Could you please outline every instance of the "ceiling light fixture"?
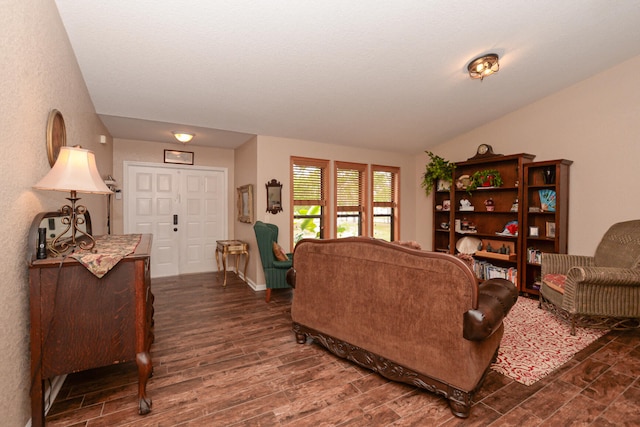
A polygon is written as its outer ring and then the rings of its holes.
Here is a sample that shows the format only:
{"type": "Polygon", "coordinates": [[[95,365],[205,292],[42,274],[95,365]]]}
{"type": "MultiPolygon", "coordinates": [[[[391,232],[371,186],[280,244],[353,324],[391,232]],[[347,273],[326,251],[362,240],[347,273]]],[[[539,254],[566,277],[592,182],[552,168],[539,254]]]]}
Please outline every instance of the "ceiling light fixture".
{"type": "Polygon", "coordinates": [[[172,133],[177,140],[182,143],[185,144],[191,141],[195,135],[196,134],[178,131],[173,131],[172,133]]]}
{"type": "Polygon", "coordinates": [[[492,53],[476,58],[469,63],[467,69],[468,67],[469,74],[472,79],[481,79],[481,82],[485,77],[497,72],[498,72],[499,68],[499,59],[498,55],[492,53]]]}

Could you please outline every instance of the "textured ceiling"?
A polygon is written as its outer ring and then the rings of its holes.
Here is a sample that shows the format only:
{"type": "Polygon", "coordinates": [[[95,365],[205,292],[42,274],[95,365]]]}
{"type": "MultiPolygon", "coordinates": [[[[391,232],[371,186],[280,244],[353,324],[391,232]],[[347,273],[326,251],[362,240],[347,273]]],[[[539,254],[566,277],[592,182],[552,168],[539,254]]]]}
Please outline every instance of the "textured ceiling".
{"type": "Polygon", "coordinates": [[[114,137],[171,142],[171,131],[193,129],[197,135],[192,144],[234,148],[255,134],[294,138],[415,153],[465,132],[640,54],[640,0],[489,0],[482,2],[467,0],[375,0],[271,1],[165,0],[55,0],[96,109],[114,137]],[[501,71],[481,82],[469,78],[465,67],[472,58],[491,51],[500,55],[501,71]]]}

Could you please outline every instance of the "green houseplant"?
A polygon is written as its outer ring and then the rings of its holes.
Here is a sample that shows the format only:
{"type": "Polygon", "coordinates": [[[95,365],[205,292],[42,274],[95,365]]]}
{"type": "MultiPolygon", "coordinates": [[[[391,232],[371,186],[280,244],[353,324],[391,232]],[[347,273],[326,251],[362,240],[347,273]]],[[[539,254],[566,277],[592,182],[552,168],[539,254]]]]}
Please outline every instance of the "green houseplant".
{"type": "Polygon", "coordinates": [[[501,176],[499,171],[495,169],[485,169],[487,170],[478,171],[473,174],[470,178],[470,184],[467,188],[467,192],[471,193],[479,187],[500,187],[503,183],[501,176]]]}
{"type": "Polygon", "coordinates": [[[421,185],[428,197],[434,187],[435,183],[439,180],[443,180],[451,183],[453,179],[453,172],[455,168],[455,163],[448,161],[437,155],[429,151],[424,152],[430,157],[430,161],[426,164],[425,171],[422,176],[423,179],[421,185]]]}

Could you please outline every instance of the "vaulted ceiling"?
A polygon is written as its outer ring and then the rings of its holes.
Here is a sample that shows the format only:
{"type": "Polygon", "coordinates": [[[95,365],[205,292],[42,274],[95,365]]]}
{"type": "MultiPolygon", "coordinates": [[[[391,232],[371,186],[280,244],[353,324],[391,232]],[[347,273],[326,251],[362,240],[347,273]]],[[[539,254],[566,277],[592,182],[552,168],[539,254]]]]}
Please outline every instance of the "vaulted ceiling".
{"type": "Polygon", "coordinates": [[[311,1],[289,0],[119,0],[99,1],[55,0],[98,114],[114,137],[172,142],[171,130],[191,130],[197,134],[192,144],[234,148],[255,134],[303,139],[362,147],[416,153],[495,119],[640,54],[640,0],[578,0],[387,0],[333,0],[311,1]],[[483,80],[470,80],[466,67],[472,59],[487,52],[500,55],[500,72],[483,80]]]}

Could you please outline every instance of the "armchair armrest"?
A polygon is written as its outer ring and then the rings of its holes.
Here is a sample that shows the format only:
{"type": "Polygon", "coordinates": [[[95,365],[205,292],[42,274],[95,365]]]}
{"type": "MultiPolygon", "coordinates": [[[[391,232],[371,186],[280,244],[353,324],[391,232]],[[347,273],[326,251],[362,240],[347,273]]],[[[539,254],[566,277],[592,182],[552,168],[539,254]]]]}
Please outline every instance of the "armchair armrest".
{"type": "Polygon", "coordinates": [[[464,313],[463,324],[463,337],[468,340],[473,341],[481,341],[492,335],[499,327],[517,300],[518,296],[518,291],[514,284],[507,280],[503,279],[490,279],[479,285],[478,304],[477,309],[472,309],[464,313]]]}
{"type": "Polygon", "coordinates": [[[573,267],[589,266],[593,266],[594,258],[590,256],[586,256],[565,254],[545,253],[542,254],[541,269],[542,278],[547,274],[561,274],[566,275],[569,270],[573,267]]]}
{"type": "Polygon", "coordinates": [[[628,286],[636,286],[640,285],[640,270],[636,269],[632,269],[609,267],[574,267],[569,270],[567,274],[567,281],[575,283],[577,285],[582,283],[586,284],[605,285],[628,286]]]}
{"type": "Polygon", "coordinates": [[[289,259],[285,261],[281,261],[275,260],[273,262],[273,266],[274,268],[283,269],[288,269],[292,267],[292,261],[293,260],[289,259]]]}

